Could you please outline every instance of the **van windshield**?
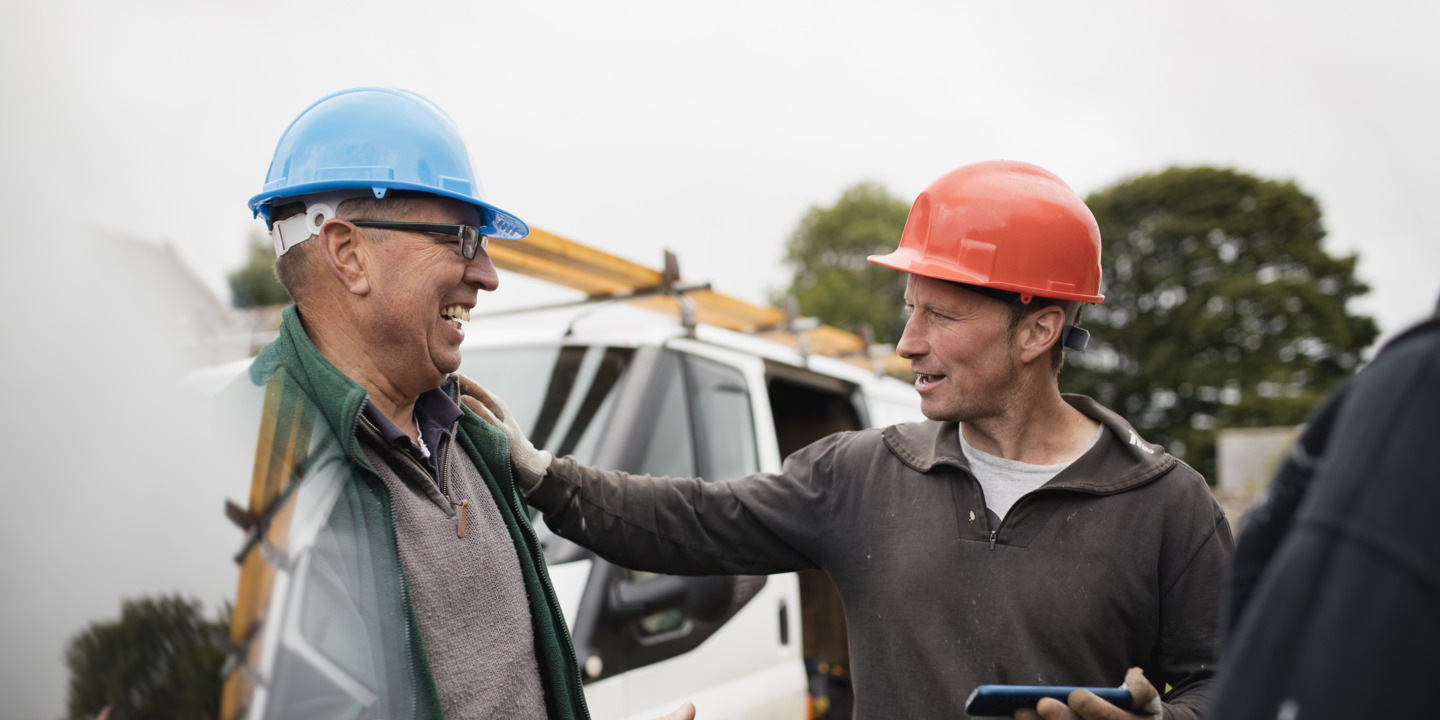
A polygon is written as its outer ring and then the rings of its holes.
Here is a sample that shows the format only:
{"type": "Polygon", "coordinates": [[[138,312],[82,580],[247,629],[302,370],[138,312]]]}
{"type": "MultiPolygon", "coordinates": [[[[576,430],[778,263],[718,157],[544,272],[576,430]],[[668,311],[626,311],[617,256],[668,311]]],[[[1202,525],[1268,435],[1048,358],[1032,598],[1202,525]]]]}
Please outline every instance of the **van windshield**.
{"type": "Polygon", "coordinates": [[[571,455],[584,464],[593,461],[600,433],[613,408],[616,389],[634,354],[630,347],[552,346],[473,350],[465,352],[461,372],[504,400],[528,437],[537,448],[548,450],[558,456],[571,455]]]}

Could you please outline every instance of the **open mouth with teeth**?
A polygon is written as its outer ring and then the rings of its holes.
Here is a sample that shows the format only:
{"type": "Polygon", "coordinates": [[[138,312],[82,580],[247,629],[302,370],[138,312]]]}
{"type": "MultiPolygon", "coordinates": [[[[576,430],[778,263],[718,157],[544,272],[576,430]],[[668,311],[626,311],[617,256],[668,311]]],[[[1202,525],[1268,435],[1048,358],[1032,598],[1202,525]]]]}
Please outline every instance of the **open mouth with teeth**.
{"type": "Polygon", "coordinates": [[[922,391],[929,388],[943,380],[944,376],[940,375],[934,375],[917,373],[915,382],[915,386],[918,390],[922,391]]]}
{"type": "Polygon", "coordinates": [[[461,323],[470,321],[470,310],[462,305],[451,305],[441,309],[440,315],[444,319],[453,327],[458,330],[462,329],[461,323]]]}

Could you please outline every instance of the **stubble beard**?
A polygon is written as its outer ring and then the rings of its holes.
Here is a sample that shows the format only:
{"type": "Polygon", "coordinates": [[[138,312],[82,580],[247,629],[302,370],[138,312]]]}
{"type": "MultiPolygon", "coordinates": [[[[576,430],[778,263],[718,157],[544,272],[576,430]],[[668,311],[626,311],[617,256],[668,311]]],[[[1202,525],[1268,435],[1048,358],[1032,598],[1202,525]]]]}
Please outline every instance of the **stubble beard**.
{"type": "Polygon", "coordinates": [[[1019,370],[1013,359],[1009,358],[1004,375],[999,384],[999,391],[988,397],[977,397],[976,394],[961,395],[954,397],[954,409],[948,412],[942,411],[938,417],[926,412],[926,417],[933,420],[963,423],[975,423],[1004,416],[1014,404],[1015,399],[1019,394],[1019,370]]]}

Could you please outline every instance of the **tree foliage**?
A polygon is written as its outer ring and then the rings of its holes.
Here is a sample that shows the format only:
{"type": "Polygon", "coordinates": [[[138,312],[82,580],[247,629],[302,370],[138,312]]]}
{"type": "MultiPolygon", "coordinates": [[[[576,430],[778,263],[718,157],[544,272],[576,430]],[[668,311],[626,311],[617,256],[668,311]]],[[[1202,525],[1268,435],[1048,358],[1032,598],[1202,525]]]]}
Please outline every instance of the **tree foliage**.
{"type": "Polygon", "coordinates": [[[229,626],[227,609],[214,621],[205,620],[199,603],[169,596],[124,601],[119,621],[93,623],[71,639],[65,657],[70,674],[67,716],[73,720],[94,717],[103,707],[110,706],[112,720],[151,718],[218,718],[222,686],[220,672],[225,655],[219,644],[229,626]]]}
{"type": "Polygon", "coordinates": [[[906,274],[868,262],[868,255],[889,253],[897,247],[909,209],[909,204],[891,195],[880,184],[863,182],[850,187],[830,208],[811,207],[787,242],[785,261],[796,270],[789,291],[797,300],[801,314],[817,317],[834,326],[853,331],[863,322],[874,330],[877,342],[897,342],[904,327],[903,302],[906,274]]]}
{"type": "Polygon", "coordinates": [[[1104,304],[1087,307],[1084,321],[1093,334],[1089,351],[1069,354],[1070,367],[1060,376],[1064,390],[1088,394],[1125,415],[1148,439],[1160,443],[1214,480],[1214,432],[1220,428],[1288,425],[1302,422],[1326,393],[1351,373],[1378,333],[1373,319],[1348,313],[1347,301],[1369,291],[1354,275],[1356,256],[1333,257],[1320,246],[1325,235],[1317,202],[1292,183],[1266,180],[1229,169],[1176,168],[1123,181],[1086,198],[1101,227],[1104,304]]]}
{"type": "Polygon", "coordinates": [[[229,274],[228,279],[232,294],[232,304],[238,308],[288,304],[292,301],[288,293],[275,277],[273,270],[275,252],[272,245],[257,234],[252,232],[248,245],[247,263],[229,274]]]}

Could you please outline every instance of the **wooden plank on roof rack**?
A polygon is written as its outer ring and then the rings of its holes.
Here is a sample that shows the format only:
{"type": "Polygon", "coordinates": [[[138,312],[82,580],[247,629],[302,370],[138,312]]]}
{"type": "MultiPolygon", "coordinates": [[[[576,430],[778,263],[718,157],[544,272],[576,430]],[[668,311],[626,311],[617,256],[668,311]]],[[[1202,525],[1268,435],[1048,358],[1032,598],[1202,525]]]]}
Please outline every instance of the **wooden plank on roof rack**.
{"type": "Polygon", "coordinates": [[[488,251],[496,267],[579,290],[591,296],[615,294],[621,295],[659,286],[662,281],[662,273],[632,262],[536,228],[531,228],[530,234],[522,240],[491,239],[488,251]]]}
{"type": "MultiPolygon", "coordinates": [[[[497,268],[550,282],[586,293],[590,297],[616,296],[622,299],[627,295],[660,287],[665,279],[661,272],[537,228],[532,227],[529,236],[520,240],[490,239],[488,252],[497,268]]],[[[798,349],[800,344],[795,333],[784,330],[785,314],[777,308],[759,306],[709,290],[697,290],[686,294],[696,305],[696,322],[748,333],[798,349]]],[[[874,364],[865,353],[864,341],[856,335],[825,324],[801,332],[809,353],[839,358],[868,369],[874,364]]],[[[664,295],[647,295],[628,299],[626,303],[679,318],[680,310],[677,298],[664,295]]],[[[903,378],[909,374],[908,362],[893,354],[879,360],[886,373],[903,378]]],[[[677,287],[686,284],[677,280],[677,287]]]]}
{"type": "MultiPolygon", "coordinates": [[[[709,290],[700,290],[685,294],[695,303],[697,322],[742,332],[754,332],[784,323],[784,313],[777,309],[761,307],[709,290]]],[[[678,300],[670,296],[656,295],[626,300],[630,304],[653,311],[678,317],[680,312],[678,300]]]]}
{"type": "MultiPolygon", "coordinates": [[[[909,382],[913,382],[915,376],[911,370],[909,361],[892,352],[878,359],[882,372],[889,376],[909,382]]],[[[869,358],[861,355],[843,357],[844,361],[867,370],[873,370],[875,362],[869,358]]]]}
{"type": "MultiPolygon", "coordinates": [[[[811,354],[839,357],[864,354],[865,348],[862,339],[858,336],[828,325],[821,325],[811,329],[800,331],[799,335],[805,338],[808,350],[811,354]]],[[[758,333],[760,338],[797,348],[799,344],[795,333],[780,330],[758,333]]]]}

